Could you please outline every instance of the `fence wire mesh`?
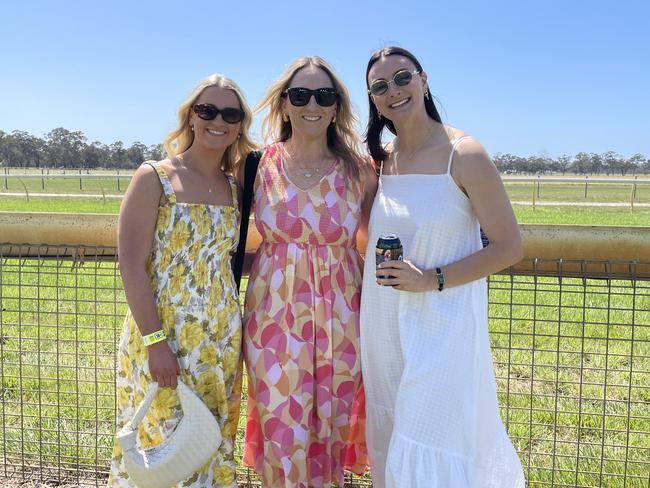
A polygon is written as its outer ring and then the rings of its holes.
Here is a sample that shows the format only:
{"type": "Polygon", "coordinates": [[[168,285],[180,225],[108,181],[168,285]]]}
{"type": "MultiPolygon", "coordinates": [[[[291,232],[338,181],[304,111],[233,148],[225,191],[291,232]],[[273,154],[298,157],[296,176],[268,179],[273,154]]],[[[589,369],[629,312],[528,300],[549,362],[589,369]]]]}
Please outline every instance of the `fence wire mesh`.
{"type": "MultiPolygon", "coordinates": [[[[490,333],[502,418],[520,456],[530,487],[648,487],[650,483],[650,282],[634,277],[634,263],[630,263],[630,277],[607,279],[608,263],[580,262],[583,277],[563,276],[564,267],[575,270],[576,262],[556,261],[556,275],[502,273],[489,278],[490,333]],[[589,278],[589,266],[603,268],[599,279],[589,278]]],[[[16,486],[29,482],[39,485],[103,486],[106,482],[114,438],[116,346],[127,307],[113,249],[97,248],[73,249],[0,245],[0,374],[2,404],[0,414],[0,486],[16,486]]],[[[260,486],[257,476],[242,466],[238,472],[239,486],[260,486]]],[[[370,478],[347,476],[345,487],[370,486],[370,478]]],[[[237,447],[238,460],[243,452],[244,401],[237,447]]]]}

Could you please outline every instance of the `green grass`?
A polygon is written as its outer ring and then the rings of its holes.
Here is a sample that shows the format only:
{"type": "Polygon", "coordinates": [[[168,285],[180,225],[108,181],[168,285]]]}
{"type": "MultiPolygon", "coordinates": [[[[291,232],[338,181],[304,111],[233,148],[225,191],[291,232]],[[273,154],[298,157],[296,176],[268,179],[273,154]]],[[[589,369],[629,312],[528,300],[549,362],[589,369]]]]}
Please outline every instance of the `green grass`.
{"type": "MultiPolygon", "coordinates": [[[[514,209],[519,223],[556,224],[613,225],[630,226],[650,226],[650,207],[637,207],[632,212],[629,208],[621,207],[571,207],[567,206],[555,207],[538,206],[534,211],[531,206],[515,205],[514,209]]],[[[65,212],[115,214],[119,212],[120,200],[112,199],[100,200],[80,198],[63,198],[59,199],[32,197],[28,200],[24,197],[9,197],[0,195],[0,211],[41,212],[65,212]]]]}
{"type": "MultiPolygon", "coordinates": [[[[490,287],[490,329],[502,416],[524,466],[530,486],[571,486],[646,487],[648,476],[647,456],[650,442],[650,283],[640,281],[634,290],[628,281],[591,280],[520,277],[492,276],[490,287]]],[[[0,444],[10,461],[20,464],[22,451],[25,461],[52,465],[63,464],[70,471],[90,469],[105,472],[112,451],[114,414],[114,352],[126,307],[117,269],[113,263],[87,263],[77,268],[65,262],[5,259],[1,264],[0,357],[3,404],[0,419],[0,444]]],[[[241,456],[246,405],[242,404],[237,452],[241,456]]]]}
{"type": "Polygon", "coordinates": [[[96,178],[87,178],[81,177],[81,186],[80,183],[80,178],[12,178],[8,178],[5,186],[5,181],[0,173],[0,194],[10,192],[24,192],[26,188],[29,193],[65,193],[112,194],[122,194],[130,182],[131,176],[120,176],[118,189],[118,177],[96,178]]]}
{"type": "Polygon", "coordinates": [[[119,213],[121,200],[117,199],[107,199],[67,198],[58,198],[36,197],[30,196],[29,200],[25,197],[9,197],[0,195],[0,211],[25,212],[61,212],[115,214],[119,213]]]}
{"type": "MultiPolygon", "coordinates": [[[[88,178],[78,178],[63,179],[59,178],[10,178],[5,182],[0,173],[0,194],[10,192],[18,192],[22,193],[27,189],[29,193],[76,193],[99,194],[123,194],[130,181],[130,175],[120,175],[118,188],[118,177],[88,178]]],[[[545,201],[612,202],[630,203],[632,186],[627,184],[589,183],[586,199],[584,192],[585,185],[578,183],[554,183],[542,182],[540,186],[538,200],[545,201]]],[[[512,200],[531,202],[532,198],[534,183],[530,182],[523,183],[506,181],[506,188],[512,200]]],[[[635,202],[642,203],[650,203],[650,185],[639,184],[636,189],[635,202]]]]}
{"type": "MultiPolygon", "coordinates": [[[[540,183],[539,197],[536,196],[537,201],[585,202],[590,203],[613,202],[630,203],[632,191],[632,185],[601,184],[589,183],[586,199],[584,193],[585,184],[559,183],[540,183]]],[[[519,201],[532,202],[533,194],[533,183],[518,183],[506,182],[506,189],[512,201],[519,201]]],[[[637,185],[635,203],[650,203],[650,184],[637,185]]]]}
{"type": "Polygon", "coordinates": [[[534,211],[531,206],[515,205],[514,209],[518,222],[524,224],[559,224],[592,225],[637,226],[650,226],[650,208],[637,208],[632,211],[628,208],[610,207],[596,207],[538,206],[534,211]]]}

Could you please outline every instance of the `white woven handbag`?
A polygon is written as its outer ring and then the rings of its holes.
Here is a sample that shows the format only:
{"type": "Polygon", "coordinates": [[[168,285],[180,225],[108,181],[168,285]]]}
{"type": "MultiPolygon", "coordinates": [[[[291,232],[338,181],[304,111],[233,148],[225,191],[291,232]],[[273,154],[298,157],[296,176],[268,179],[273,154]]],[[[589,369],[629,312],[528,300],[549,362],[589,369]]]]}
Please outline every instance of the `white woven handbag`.
{"type": "Polygon", "coordinates": [[[183,415],[173,433],[159,445],[151,449],[142,450],[137,447],[138,427],[149,409],[159,385],[155,382],[151,383],[148,391],[141,404],[137,409],[133,419],[118,433],[116,437],[123,450],[123,460],[130,478],[138,488],[167,488],[187,478],[204,466],[210,459],[221,444],[222,437],[218,422],[203,401],[179,379],[177,390],[183,415]]]}

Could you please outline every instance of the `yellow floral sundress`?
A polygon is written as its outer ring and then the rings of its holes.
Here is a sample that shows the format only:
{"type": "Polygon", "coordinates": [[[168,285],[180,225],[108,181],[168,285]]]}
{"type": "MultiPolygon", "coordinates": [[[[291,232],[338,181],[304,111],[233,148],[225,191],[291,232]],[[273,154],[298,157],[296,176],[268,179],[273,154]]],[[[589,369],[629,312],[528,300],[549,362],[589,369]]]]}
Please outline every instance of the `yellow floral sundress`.
{"type": "MultiPolygon", "coordinates": [[[[237,247],[239,213],[236,181],[228,175],[232,193],[233,206],[179,203],[162,166],[146,162],[155,168],[167,201],[159,207],[152,251],[147,266],[157,305],[158,313],[172,350],[177,354],[181,371],[180,378],[202,398],[218,420],[223,436],[223,443],[207,465],[177,486],[188,487],[236,487],[234,449],[241,396],[241,319],[237,292],[231,268],[231,254],[237,247]]],[[[118,352],[117,379],[117,431],[131,420],[151,381],[147,352],[137,325],[129,312],[126,317],[118,352]]],[[[139,442],[142,448],[153,447],[170,435],[182,417],[177,395],[171,388],[163,388],[157,393],[151,408],[140,427],[139,442]]],[[[109,486],[134,488],[123,465],[121,449],[116,443],[110,469],[109,486]]]]}

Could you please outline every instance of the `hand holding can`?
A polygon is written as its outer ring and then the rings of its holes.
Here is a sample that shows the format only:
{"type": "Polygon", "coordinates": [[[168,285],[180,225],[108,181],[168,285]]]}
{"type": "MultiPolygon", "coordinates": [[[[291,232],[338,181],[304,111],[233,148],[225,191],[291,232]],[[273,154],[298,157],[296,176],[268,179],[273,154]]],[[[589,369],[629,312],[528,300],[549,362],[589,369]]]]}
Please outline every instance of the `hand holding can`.
{"type": "MultiPolygon", "coordinates": [[[[377,242],[376,249],[376,267],[378,267],[381,263],[393,260],[403,261],[403,248],[399,237],[392,235],[380,236],[377,242]]],[[[388,276],[388,278],[392,278],[392,276],[388,276]]]]}

